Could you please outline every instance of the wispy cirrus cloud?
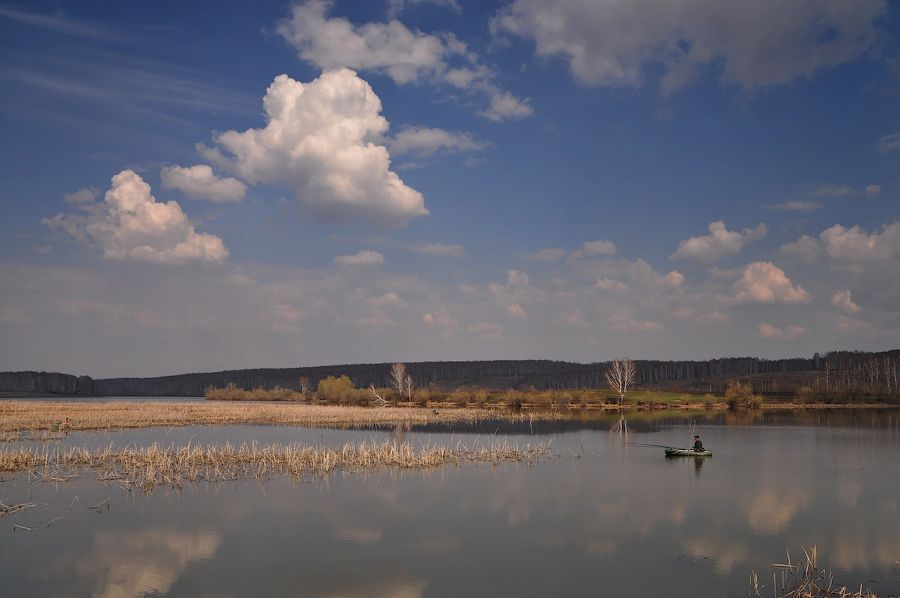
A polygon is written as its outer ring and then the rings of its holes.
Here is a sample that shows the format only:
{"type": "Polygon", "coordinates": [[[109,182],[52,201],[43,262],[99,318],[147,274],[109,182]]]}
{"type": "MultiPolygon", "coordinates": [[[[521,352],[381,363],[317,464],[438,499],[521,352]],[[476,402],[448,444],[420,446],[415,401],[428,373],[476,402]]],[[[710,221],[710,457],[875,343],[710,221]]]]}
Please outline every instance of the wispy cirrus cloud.
{"type": "Polygon", "coordinates": [[[379,266],[385,264],[385,258],[380,252],[372,250],[363,250],[353,255],[338,256],[333,259],[333,263],[339,266],[362,267],[379,266]]]}
{"type": "Polygon", "coordinates": [[[441,257],[458,258],[466,257],[463,245],[436,243],[427,243],[421,246],[411,248],[412,251],[426,255],[441,257]]]}

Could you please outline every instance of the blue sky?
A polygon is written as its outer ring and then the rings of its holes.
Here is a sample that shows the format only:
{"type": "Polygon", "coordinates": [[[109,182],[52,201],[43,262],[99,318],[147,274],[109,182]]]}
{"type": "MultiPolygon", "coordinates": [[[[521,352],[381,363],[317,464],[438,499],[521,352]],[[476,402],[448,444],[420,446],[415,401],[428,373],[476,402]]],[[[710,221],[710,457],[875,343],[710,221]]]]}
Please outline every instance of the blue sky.
{"type": "Polygon", "coordinates": [[[0,370],[48,370],[103,377],[160,375],[225,369],[403,361],[542,358],[589,362],[615,359],[702,359],[725,356],[791,357],[838,349],[883,350],[900,346],[900,133],[897,5],[880,0],[739,3],[714,0],[426,0],[263,2],[225,8],[218,2],[56,2],[0,3],[0,370]]]}

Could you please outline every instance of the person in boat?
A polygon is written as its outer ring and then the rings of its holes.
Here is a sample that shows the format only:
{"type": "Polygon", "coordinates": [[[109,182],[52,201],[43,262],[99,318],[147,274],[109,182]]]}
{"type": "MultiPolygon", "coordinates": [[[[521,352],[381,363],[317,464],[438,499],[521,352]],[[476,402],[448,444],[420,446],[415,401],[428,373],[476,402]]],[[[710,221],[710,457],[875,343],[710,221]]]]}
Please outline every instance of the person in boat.
{"type": "Polygon", "coordinates": [[[701,441],[699,435],[695,435],[694,440],[693,451],[698,452],[702,452],[706,449],[704,449],[701,441]]]}

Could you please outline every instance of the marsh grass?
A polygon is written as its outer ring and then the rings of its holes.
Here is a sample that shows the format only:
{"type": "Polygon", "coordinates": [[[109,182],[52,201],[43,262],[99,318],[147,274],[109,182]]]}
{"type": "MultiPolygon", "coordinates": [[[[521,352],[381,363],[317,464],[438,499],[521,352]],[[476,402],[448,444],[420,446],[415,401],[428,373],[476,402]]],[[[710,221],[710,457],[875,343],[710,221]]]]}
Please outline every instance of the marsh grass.
{"type": "MultiPolygon", "coordinates": [[[[819,568],[817,557],[817,550],[814,545],[810,552],[804,549],[805,561],[797,564],[792,564],[788,553],[787,564],[775,564],[774,567],[781,570],[781,577],[780,588],[777,587],[777,576],[773,575],[773,586],[776,586],[775,598],[879,598],[869,589],[864,589],[861,584],[857,591],[848,590],[845,586],[835,588],[832,568],[819,568]]],[[[755,598],[764,596],[759,592],[763,588],[755,571],[751,574],[750,583],[750,596],[755,598]]]]}
{"type": "Polygon", "coordinates": [[[332,448],[295,444],[284,445],[233,444],[191,445],[180,447],[155,444],[147,447],[118,449],[111,446],[92,450],[80,447],[52,450],[46,446],[41,449],[0,450],[0,473],[28,473],[30,482],[56,483],[70,481],[88,472],[94,472],[98,481],[118,483],[123,489],[149,492],[160,486],[175,490],[186,483],[233,481],[251,479],[265,481],[269,476],[288,475],[294,478],[324,475],[334,472],[367,473],[383,470],[424,470],[452,465],[483,464],[497,464],[510,461],[531,464],[549,454],[549,446],[543,445],[523,447],[501,442],[486,446],[469,447],[460,443],[454,447],[426,444],[416,447],[406,444],[360,442],[332,448]]]}
{"type": "Polygon", "coordinates": [[[288,403],[195,402],[150,402],[144,403],[104,402],[1,401],[0,406],[0,439],[8,441],[20,439],[23,433],[49,432],[57,435],[66,432],[200,425],[277,424],[285,425],[319,427],[367,427],[402,424],[419,424],[441,422],[472,422],[501,418],[509,420],[528,419],[528,415],[469,408],[443,410],[439,413],[424,409],[390,407],[382,408],[349,407],[288,403]],[[59,424],[70,418],[72,425],[68,427],[59,424]]]}

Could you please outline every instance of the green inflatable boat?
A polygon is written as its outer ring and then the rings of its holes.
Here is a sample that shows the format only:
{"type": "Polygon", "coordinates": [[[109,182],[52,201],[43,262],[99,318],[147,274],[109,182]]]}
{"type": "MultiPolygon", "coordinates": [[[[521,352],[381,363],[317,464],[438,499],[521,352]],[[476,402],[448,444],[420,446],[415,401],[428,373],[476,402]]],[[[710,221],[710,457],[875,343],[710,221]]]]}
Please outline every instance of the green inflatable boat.
{"type": "Polygon", "coordinates": [[[666,456],[680,456],[693,457],[712,456],[712,450],[695,451],[691,449],[676,448],[670,447],[665,449],[666,456]]]}

